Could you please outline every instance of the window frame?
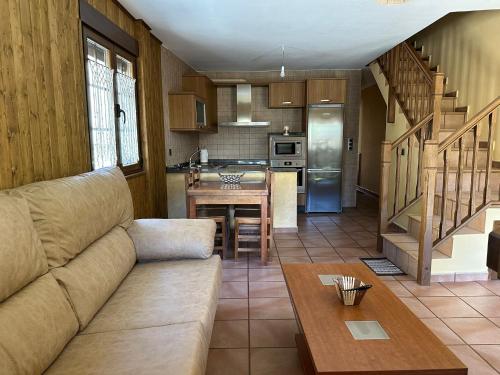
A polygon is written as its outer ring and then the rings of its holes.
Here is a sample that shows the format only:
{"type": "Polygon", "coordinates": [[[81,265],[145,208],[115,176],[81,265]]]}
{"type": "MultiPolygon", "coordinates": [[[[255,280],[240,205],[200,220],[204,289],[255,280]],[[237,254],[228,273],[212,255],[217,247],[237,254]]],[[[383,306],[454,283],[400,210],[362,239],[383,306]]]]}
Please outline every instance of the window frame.
{"type": "Polygon", "coordinates": [[[116,117],[116,107],[118,99],[118,93],[116,87],[115,75],[113,78],[113,90],[114,106],[113,111],[115,114],[115,128],[116,140],[115,144],[117,160],[117,165],[123,172],[127,176],[143,172],[144,170],[140,113],[139,98],[137,57],[124,49],[100,33],[83,24],[82,27],[83,53],[84,71],[85,93],[87,112],[87,126],[89,130],[89,143],[91,155],[91,161],[94,150],[91,137],[89,96],[87,72],[88,49],[87,38],[101,45],[109,50],[110,67],[114,72],[114,76],[117,72],[117,66],[116,61],[118,55],[130,61],[132,65],[133,77],[136,81],[135,87],[136,107],[136,117],[138,152],[139,161],[135,164],[124,166],[121,159],[121,143],[119,126],[122,117],[116,117]]]}

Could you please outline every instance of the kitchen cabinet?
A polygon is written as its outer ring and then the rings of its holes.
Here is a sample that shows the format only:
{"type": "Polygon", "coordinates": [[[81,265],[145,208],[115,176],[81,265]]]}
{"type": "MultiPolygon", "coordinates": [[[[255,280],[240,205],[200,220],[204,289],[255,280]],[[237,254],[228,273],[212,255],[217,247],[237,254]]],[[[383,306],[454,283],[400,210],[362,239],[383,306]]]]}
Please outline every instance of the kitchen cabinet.
{"type": "Polygon", "coordinates": [[[305,106],[305,82],[301,81],[286,81],[282,82],[273,82],[269,84],[269,108],[299,108],[305,106]]]}
{"type": "Polygon", "coordinates": [[[184,75],[182,79],[182,85],[183,91],[194,93],[205,101],[206,105],[206,110],[207,126],[200,131],[207,132],[217,132],[218,128],[217,105],[217,88],[213,82],[208,77],[201,75],[184,75]]]}
{"type": "Polygon", "coordinates": [[[315,79],[307,80],[307,104],[324,104],[345,103],[346,99],[347,82],[346,79],[340,79],[333,78],[329,79],[315,79]]]}
{"type": "Polygon", "coordinates": [[[201,120],[197,114],[197,107],[205,103],[203,99],[191,92],[180,92],[176,93],[170,93],[168,98],[169,102],[169,115],[170,131],[202,131],[198,124],[201,120]]]}

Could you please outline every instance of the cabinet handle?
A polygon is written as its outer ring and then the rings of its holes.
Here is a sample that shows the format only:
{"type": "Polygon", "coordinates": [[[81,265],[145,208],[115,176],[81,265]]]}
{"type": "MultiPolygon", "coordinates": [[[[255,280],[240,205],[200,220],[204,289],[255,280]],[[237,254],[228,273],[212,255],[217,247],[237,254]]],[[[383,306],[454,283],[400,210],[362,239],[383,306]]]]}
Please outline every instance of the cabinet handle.
{"type": "Polygon", "coordinates": [[[292,104],[292,101],[283,101],[282,104],[288,104],[286,105],[292,104]]]}
{"type": "Polygon", "coordinates": [[[319,101],[324,102],[329,102],[332,100],[328,99],[322,99],[319,101]]]}

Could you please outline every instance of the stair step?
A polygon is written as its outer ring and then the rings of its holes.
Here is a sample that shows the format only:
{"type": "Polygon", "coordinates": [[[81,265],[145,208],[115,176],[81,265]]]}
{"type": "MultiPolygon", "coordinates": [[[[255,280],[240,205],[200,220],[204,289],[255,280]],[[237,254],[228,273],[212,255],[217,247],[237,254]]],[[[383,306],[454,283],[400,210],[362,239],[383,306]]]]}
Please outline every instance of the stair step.
{"type": "Polygon", "coordinates": [[[467,112],[457,111],[456,110],[452,112],[442,112],[441,115],[441,129],[458,129],[462,127],[466,122],[467,118],[467,112]]]}

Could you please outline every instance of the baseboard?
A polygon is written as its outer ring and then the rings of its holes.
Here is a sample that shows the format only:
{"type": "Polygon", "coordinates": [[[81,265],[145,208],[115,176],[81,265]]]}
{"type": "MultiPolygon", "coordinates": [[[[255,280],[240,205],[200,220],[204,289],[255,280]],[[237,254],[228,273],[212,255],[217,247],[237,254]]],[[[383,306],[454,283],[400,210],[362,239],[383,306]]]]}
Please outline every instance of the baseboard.
{"type": "Polygon", "coordinates": [[[492,164],[493,167],[496,168],[500,168],[500,161],[493,161],[492,164]]]}
{"type": "Polygon", "coordinates": [[[356,185],[356,190],[373,198],[379,198],[379,194],[368,189],[360,186],[358,185],[356,185]]]}
{"type": "Polygon", "coordinates": [[[297,233],[298,231],[298,227],[289,227],[285,228],[273,228],[274,233],[297,233]]]}

